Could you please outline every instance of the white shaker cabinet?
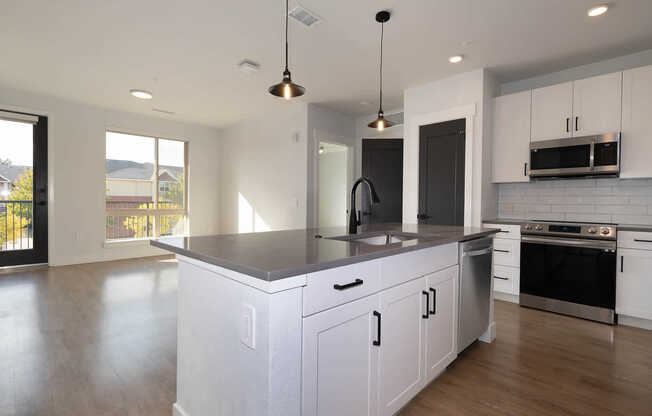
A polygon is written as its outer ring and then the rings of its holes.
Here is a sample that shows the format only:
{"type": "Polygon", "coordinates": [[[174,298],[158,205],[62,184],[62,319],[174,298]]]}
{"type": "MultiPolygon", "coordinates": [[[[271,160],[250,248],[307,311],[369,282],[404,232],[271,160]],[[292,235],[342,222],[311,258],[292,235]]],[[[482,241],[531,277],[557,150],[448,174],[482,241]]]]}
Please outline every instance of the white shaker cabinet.
{"type": "Polygon", "coordinates": [[[378,324],[379,295],[373,295],[308,317],[303,320],[303,389],[302,416],[328,416],[332,415],[351,416],[368,416],[377,414],[377,388],[378,346],[373,345],[379,336],[377,332],[378,324]]]}
{"type": "Polygon", "coordinates": [[[379,351],[379,416],[392,416],[423,388],[425,366],[423,364],[423,339],[424,333],[422,321],[427,319],[428,312],[426,300],[427,295],[425,278],[420,278],[381,292],[382,335],[382,342],[379,351]]]}
{"type": "Polygon", "coordinates": [[[572,122],[573,86],[572,81],[567,83],[559,84],[532,90],[531,141],[540,141],[572,137],[571,120],[572,122]]]}
{"type": "Polygon", "coordinates": [[[529,182],[528,170],[529,158],[531,111],[532,91],[528,91],[496,97],[494,101],[493,146],[493,183],[529,182]]]}
{"type": "Polygon", "coordinates": [[[652,320],[652,302],[649,297],[652,295],[652,275],[650,272],[652,269],[652,251],[643,250],[619,249],[618,251],[620,264],[618,266],[616,294],[616,313],[638,318],[652,320]]]}
{"type": "Polygon", "coordinates": [[[622,121],[621,162],[620,178],[639,178],[652,177],[652,163],[650,163],[650,155],[652,155],[652,129],[650,125],[652,118],[652,65],[625,71],[623,75],[622,121]]]}
{"type": "Polygon", "coordinates": [[[426,277],[427,281],[427,289],[430,294],[429,316],[425,323],[425,349],[426,379],[424,383],[428,383],[436,378],[456,357],[456,335],[458,288],[458,266],[426,277]]]}
{"type": "Polygon", "coordinates": [[[622,72],[617,72],[578,80],[573,82],[573,108],[572,133],[574,137],[588,136],[621,131],[621,124],[622,72]]]}

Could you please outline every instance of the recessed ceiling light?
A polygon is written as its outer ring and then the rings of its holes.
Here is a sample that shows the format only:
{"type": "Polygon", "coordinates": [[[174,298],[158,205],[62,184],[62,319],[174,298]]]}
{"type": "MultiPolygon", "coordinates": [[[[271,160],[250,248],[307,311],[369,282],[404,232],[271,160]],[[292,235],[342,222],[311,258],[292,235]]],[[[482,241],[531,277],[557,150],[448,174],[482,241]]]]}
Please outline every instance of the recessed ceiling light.
{"type": "Polygon", "coordinates": [[[457,56],[452,56],[449,58],[449,62],[452,63],[458,63],[462,62],[464,58],[463,57],[462,55],[455,55],[457,56]]]}
{"type": "Polygon", "coordinates": [[[589,17],[596,17],[602,15],[607,12],[609,6],[605,5],[599,5],[589,9],[588,13],[587,13],[589,17]]]}
{"type": "Polygon", "coordinates": [[[135,97],[141,99],[149,100],[153,98],[153,96],[151,92],[144,90],[134,89],[130,89],[130,94],[135,97]]]}

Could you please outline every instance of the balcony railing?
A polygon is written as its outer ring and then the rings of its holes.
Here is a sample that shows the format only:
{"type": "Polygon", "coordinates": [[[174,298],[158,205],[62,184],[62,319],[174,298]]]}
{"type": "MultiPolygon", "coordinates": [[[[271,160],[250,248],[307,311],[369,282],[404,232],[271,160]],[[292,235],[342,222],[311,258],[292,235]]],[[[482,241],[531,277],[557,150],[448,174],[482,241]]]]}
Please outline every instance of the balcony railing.
{"type": "Polygon", "coordinates": [[[183,234],[185,230],[185,210],[179,204],[168,202],[159,202],[157,210],[152,202],[128,201],[118,201],[106,200],[106,209],[105,225],[106,233],[106,240],[141,239],[159,236],[183,234]]]}
{"type": "Polygon", "coordinates": [[[24,250],[33,248],[33,201],[29,200],[0,200],[0,251],[24,250]]]}

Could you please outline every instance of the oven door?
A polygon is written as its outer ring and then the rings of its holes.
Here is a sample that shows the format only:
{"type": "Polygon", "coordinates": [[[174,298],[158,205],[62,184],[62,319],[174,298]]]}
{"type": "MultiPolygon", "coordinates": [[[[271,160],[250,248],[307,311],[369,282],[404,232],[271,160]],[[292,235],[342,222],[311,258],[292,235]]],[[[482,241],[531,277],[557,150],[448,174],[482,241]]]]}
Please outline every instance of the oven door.
{"type": "Polygon", "coordinates": [[[579,239],[569,239],[550,237],[522,236],[521,253],[520,301],[522,305],[609,323],[614,323],[616,275],[616,264],[617,258],[615,241],[606,241],[579,239]]]}

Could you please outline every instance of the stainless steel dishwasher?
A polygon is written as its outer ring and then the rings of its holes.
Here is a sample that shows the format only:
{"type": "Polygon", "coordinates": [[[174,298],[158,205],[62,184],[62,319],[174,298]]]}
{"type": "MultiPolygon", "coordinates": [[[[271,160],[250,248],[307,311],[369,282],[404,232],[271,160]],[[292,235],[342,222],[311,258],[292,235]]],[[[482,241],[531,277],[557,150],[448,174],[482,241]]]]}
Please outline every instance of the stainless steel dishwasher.
{"type": "Polygon", "coordinates": [[[483,237],[459,244],[459,262],[460,266],[459,285],[458,353],[464,350],[476,340],[487,330],[489,323],[491,282],[491,274],[493,247],[493,237],[483,237]]]}

